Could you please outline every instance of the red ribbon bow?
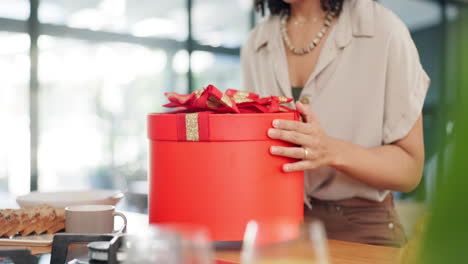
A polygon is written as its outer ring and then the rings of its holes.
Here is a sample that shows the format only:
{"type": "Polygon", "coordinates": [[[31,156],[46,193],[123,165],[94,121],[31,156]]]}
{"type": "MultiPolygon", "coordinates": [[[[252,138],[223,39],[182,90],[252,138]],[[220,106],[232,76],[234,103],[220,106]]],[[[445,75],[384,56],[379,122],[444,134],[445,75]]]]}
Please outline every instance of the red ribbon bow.
{"type": "Polygon", "coordinates": [[[282,96],[273,96],[261,98],[257,94],[248,92],[230,89],[223,93],[214,86],[210,85],[205,88],[187,95],[183,95],[172,92],[164,93],[170,102],[163,106],[171,108],[183,108],[175,111],[176,112],[203,112],[207,111],[219,113],[267,113],[290,112],[295,112],[295,110],[282,105],[290,102],[294,99],[282,96]]]}

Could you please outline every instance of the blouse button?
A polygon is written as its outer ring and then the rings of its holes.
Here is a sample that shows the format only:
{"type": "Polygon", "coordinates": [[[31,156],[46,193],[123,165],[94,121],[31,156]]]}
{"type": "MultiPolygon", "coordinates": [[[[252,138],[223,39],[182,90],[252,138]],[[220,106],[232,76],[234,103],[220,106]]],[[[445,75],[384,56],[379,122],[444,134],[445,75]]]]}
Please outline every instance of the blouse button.
{"type": "Polygon", "coordinates": [[[388,225],[389,230],[390,229],[393,229],[394,227],[394,225],[391,221],[388,225]]]}
{"type": "Polygon", "coordinates": [[[300,100],[301,103],[307,105],[310,103],[310,102],[309,98],[306,97],[302,97],[300,100]]]}

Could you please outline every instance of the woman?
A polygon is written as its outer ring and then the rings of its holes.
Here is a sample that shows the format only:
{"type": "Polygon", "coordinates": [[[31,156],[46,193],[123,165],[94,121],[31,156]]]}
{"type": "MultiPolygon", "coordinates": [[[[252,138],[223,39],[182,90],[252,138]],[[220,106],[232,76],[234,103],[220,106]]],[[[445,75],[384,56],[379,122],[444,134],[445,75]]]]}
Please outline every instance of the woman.
{"type": "Polygon", "coordinates": [[[430,81],[420,63],[417,51],[406,27],[394,14],[377,3],[369,0],[255,0],[256,10],[263,12],[268,8],[270,15],[252,31],[241,52],[245,88],[265,96],[276,95],[294,96],[297,101],[296,108],[304,117],[304,122],[275,120],[268,134],[272,138],[287,141],[300,146],[287,148],[272,146],[270,150],[272,154],[300,159],[300,161],[283,166],[284,171],[305,171],[305,217],[318,217],[324,222],[329,238],[379,245],[401,246],[405,241],[404,233],[393,206],[393,198],[390,191],[410,192],[420,183],[424,161],[423,132],[421,110],[430,81]]]}

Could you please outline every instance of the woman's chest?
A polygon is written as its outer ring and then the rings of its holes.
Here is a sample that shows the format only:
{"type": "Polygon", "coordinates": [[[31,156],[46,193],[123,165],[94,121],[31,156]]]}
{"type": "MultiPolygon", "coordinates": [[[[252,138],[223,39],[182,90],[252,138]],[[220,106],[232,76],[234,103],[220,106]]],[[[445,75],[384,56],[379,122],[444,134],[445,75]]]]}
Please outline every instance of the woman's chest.
{"type": "Polygon", "coordinates": [[[296,87],[304,87],[307,81],[312,74],[315,68],[315,66],[318,60],[318,52],[312,52],[307,54],[299,55],[294,54],[288,50],[287,53],[287,58],[288,74],[291,86],[296,87]]]}
{"type": "Polygon", "coordinates": [[[305,55],[297,56],[288,55],[280,45],[259,51],[253,60],[253,68],[257,70],[252,74],[253,80],[253,89],[263,95],[277,95],[292,96],[291,87],[296,86],[304,87],[302,95],[309,97],[310,101],[319,101],[324,93],[330,95],[336,99],[344,97],[348,100],[359,99],[366,96],[370,99],[377,94],[383,95],[386,85],[386,73],[385,54],[377,54],[364,45],[357,43],[344,49],[338,48],[331,42],[320,50],[305,55]]]}

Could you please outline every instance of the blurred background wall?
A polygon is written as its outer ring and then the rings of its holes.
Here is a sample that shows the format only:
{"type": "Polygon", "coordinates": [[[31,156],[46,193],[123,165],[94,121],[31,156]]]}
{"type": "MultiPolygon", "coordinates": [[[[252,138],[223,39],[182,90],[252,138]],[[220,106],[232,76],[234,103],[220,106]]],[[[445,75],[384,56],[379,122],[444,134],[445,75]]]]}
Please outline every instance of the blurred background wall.
{"type": "MultiPolygon", "coordinates": [[[[164,92],[171,91],[185,93],[213,84],[222,89],[241,89],[239,49],[254,25],[262,20],[252,9],[253,0],[83,0],[77,1],[55,0],[0,0],[0,192],[13,196],[36,190],[46,191],[97,188],[114,188],[126,190],[144,198],[129,201],[127,205],[136,210],[145,211],[145,203],[147,160],[146,113],[165,111],[161,106],[165,101],[164,92]]],[[[460,10],[467,7],[466,1],[381,0],[380,2],[400,16],[410,29],[419,51],[422,63],[431,78],[432,82],[423,112],[426,149],[425,179],[414,193],[397,195],[400,199],[426,201],[430,199],[447,158],[447,147],[441,143],[452,134],[453,122],[442,119],[455,95],[450,81],[455,73],[450,58],[456,56],[454,46],[459,35],[451,29],[460,18],[460,10]]]]}

